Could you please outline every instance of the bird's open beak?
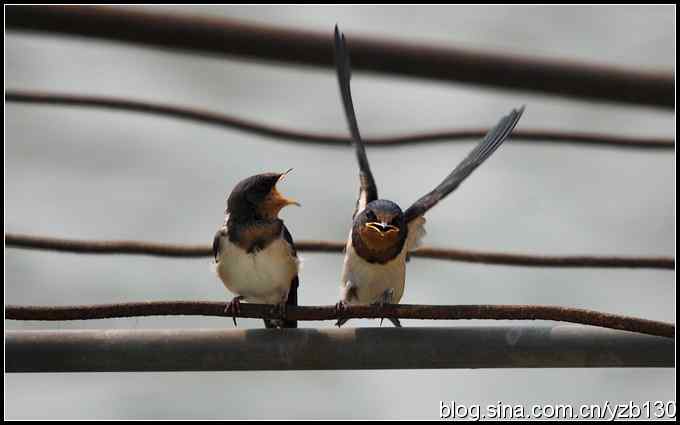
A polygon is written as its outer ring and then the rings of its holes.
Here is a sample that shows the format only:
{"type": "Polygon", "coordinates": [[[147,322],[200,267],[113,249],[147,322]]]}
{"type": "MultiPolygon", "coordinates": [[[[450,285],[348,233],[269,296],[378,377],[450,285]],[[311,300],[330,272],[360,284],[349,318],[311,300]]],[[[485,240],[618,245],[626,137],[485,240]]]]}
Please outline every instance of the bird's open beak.
{"type": "Polygon", "coordinates": [[[300,203],[295,200],[286,197],[282,195],[274,188],[271,194],[271,205],[280,209],[286,206],[291,205],[301,206],[300,203]]]}
{"type": "MultiPolygon", "coordinates": [[[[279,210],[284,207],[290,205],[302,206],[295,200],[288,198],[284,196],[274,187],[271,193],[271,200],[272,206],[276,207],[278,211],[279,210]]],[[[280,175],[277,184],[283,180],[287,174],[294,170],[291,168],[286,171],[280,175]]]]}
{"type": "Polygon", "coordinates": [[[396,226],[390,225],[383,222],[371,222],[364,224],[364,226],[378,233],[382,238],[389,234],[393,232],[398,232],[399,228],[396,226]]]}

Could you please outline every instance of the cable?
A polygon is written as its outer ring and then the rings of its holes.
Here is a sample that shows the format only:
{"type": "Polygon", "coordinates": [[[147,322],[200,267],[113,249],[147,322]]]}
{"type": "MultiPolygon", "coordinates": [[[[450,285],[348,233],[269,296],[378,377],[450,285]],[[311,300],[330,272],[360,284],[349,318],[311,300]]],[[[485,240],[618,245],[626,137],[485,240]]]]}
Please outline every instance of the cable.
{"type": "MultiPolygon", "coordinates": [[[[671,110],[675,104],[675,88],[673,72],[654,72],[583,63],[567,60],[543,59],[446,47],[438,47],[412,41],[407,42],[364,37],[352,34],[350,39],[351,59],[354,70],[376,72],[444,81],[475,84],[494,87],[566,96],[576,98],[662,107],[671,110]]],[[[229,19],[135,10],[119,7],[67,6],[31,6],[15,5],[5,7],[5,23],[8,30],[37,31],[82,36],[151,46],[156,48],[180,50],[194,54],[213,54],[234,56],[315,66],[333,67],[332,30],[322,33],[249,23],[229,19]]]]}

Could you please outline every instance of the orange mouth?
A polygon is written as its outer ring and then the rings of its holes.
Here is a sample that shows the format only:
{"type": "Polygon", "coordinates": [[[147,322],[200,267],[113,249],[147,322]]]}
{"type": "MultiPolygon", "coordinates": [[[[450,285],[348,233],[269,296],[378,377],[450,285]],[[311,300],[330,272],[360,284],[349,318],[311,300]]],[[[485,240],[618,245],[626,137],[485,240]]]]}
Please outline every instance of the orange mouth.
{"type": "MultiPolygon", "coordinates": [[[[273,187],[271,195],[275,204],[278,205],[282,208],[288,205],[292,205],[301,206],[300,203],[293,199],[287,198],[282,195],[277,191],[276,187],[273,187]]],[[[279,176],[277,184],[283,180],[286,176],[288,174],[294,169],[290,168],[279,176]]]]}
{"type": "Polygon", "coordinates": [[[277,212],[284,207],[289,205],[293,205],[300,206],[300,203],[295,200],[288,198],[284,196],[274,187],[271,191],[265,202],[269,206],[273,209],[277,207],[277,212]]]}
{"type": "Polygon", "coordinates": [[[398,232],[399,228],[395,226],[377,222],[371,222],[364,224],[364,226],[378,233],[380,236],[382,238],[394,232],[398,232]]]}
{"type": "MultiPolygon", "coordinates": [[[[276,186],[274,186],[262,204],[261,209],[265,216],[271,218],[276,218],[281,209],[289,205],[293,205],[300,206],[300,203],[293,199],[288,198],[284,196],[277,190],[276,186]]],[[[280,175],[277,184],[292,170],[290,169],[280,175]]]]}

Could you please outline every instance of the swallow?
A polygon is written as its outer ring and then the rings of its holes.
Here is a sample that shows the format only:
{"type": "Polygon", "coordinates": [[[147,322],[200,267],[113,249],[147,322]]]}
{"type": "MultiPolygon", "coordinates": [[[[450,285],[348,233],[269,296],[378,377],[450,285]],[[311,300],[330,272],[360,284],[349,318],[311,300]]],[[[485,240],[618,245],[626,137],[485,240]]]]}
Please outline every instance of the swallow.
{"type": "MultiPolygon", "coordinates": [[[[353,217],[352,227],[346,245],[340,292],[340,300],[336,306],[340,315],[347,305],[358,304],[371,304],[380,306],[399,303],[404,292],[405,282],[405,264],[408,259],[408,253],[418,246],[425,233],[425,213],[453,191],[480,165],[495,152],[511,133],[524,112],[524,106],[511,112],[500,120],[458,166],[434,189],[419,199],[404,211],[394,201],[379,199],[377,186],[370,167],[358,126],[350,89],[351,68],[344,35],[340,33],[336,25],[334,42],[336,68],[344,111],[358,162],[360,178],[360,190],[353,217]]],[[[400,327],[400,321],[396,319],[390,319],[395,326],[400,327]]],[[[341,318],[335,325],[340,326],[348,320],[341,318]]]]}
{"type": "MultiPolygon", "coordinates": [[[[213,241],[213,252],[217,274],[227,289],[237,295],[226,305],[225,312],[231,312],[236,326],[236,315],[239,311],[241,299],[247,302],[276,305],[284,316],[286,306],[297,306],[297,299],[299,262],[292,236],[282,220],[278,216],[281,209],[289,205],[301,205],[296,201],[285,197],[278,192],[276,186],[291,170],[281,173],[264,173],[246,178],[235,186],[228,198],[224,224],[218,230],[213,241]]],[[[264,319],[266,328],[297,328],[297,321],[264,319]]]]}

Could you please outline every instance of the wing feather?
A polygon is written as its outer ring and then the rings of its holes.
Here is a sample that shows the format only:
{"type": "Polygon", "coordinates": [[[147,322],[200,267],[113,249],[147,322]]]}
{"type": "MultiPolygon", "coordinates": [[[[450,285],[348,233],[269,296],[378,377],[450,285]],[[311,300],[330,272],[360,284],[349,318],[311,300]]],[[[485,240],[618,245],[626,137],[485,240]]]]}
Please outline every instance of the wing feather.
{"type": "Polygon", "coordinates": [[[379,198],[376,184],[370,168],[363,141],[360,134],[357,122],[350,89],[351,69],[349,56],[346,45],[344,35],[340,33],[336,24],[335,31],[335,61],[341,96],[344,109],[356,154],[360,172],[360,191],[355,215],[364,208],[366,204],[379,198]]]}
{"type": "Polygon", "coordinates": [[[505,141],[515,127],[522,115],[524,110],[524,105],[520,109],[515,109],[509,114],[503,117],[496,126],[489,131],[484,138],[452,172],[433,190],[419,199],[405,211],[405,218],[408,223],[416,218],[421,216],[454,190],[480,165],[497,150],[500,145],[505,141]]]}
{"type": "Polygon", "coordinates": [[[213,240],[212,249],[213,257],[216,263],[217,262],[220,255],[221,249],[221,238],[226,235],[226,229],[222,226],[216,233],[213,240]]]}

